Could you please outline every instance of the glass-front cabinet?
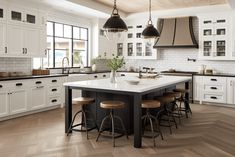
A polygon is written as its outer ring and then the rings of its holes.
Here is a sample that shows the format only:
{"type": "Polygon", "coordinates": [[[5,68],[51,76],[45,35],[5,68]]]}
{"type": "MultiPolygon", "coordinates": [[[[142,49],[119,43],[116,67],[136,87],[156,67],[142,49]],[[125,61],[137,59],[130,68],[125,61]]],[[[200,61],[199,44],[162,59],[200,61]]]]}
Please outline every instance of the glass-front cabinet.
{"type": "Polygon", "coordinates": [[[201,59],[218,60],[222,59],[221,60],[225,59],[229,57],[229,49],[228,51],[229,44],[228,46],[229,40],[229,22],[228,17],[224,16],[225,17],[207,17],[201,18],[200,23],[199,32],[200,38],[200,57],[201,59]]]}
{"type": "Polygon", "coordinates": [[[11,23],[15,24],[19,24],[24,23],[28,25],[34,25],[38,24],[37,18],[38,14],[36,10],[29,10],[23,9],[16,7],[10,7],[8,10],[8,21],[11,23]]]}
{"type": "Polygon", "coordinates": [[[125,34],[124,32],[124,38],[123,40],[118,42],[116,47],[118,56],[123,56],[128,59],[157,59],[157,50],[152,48],[154,47],[153,46],[155,41],[144,40],[141,36],[141,34],[145,26],[146,25],[136,24],[129,24],[128,26],[128,30],[125,34]]]}
{"type": "Polygon", "coordinates": [[[6,8],[2,5],[0,3],[0,22],[6,22],[6,8]]]}

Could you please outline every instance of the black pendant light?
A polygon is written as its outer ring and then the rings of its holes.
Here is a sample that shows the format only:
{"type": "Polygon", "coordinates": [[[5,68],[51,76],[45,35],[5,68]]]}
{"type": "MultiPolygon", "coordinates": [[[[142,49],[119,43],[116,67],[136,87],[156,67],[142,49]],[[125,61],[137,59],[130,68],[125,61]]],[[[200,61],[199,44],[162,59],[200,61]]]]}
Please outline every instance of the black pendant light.
{"type": "Polygon", "coordinates": [[[157,29],[153,26],[151,16],[151,0],[149,0],[149,17],[148,24],[145,29],[144,29],[142,33],[142,37],[147,39],[152,38],[158,38],[160,35],[157,29]]]}
{"type": "Polygon", "coordinates": [[[106,22],[103,27],[105,31],[109,32],[113,32],[113,33],[117,32],[121,32],[126,31],[128,30],[127,26],[123,20],[121,19],[119,13],[118,15],[118,10],[116,4],[116,0],[114,0],[114,5],[113,10],[111,16],[106,22]]]}

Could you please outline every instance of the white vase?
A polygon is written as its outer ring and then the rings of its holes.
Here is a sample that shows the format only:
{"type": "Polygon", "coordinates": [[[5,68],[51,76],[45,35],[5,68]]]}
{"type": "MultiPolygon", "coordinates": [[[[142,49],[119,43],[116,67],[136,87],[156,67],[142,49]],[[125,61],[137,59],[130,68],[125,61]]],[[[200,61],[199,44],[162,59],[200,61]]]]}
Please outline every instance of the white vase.
{"type": "Polygon", "coordinates": [[[115,70],[111,70],[110,77],[110,82],[113,83],[117,83],[117,79],[116,72],[115,70]]]}
{"type": "Polygon", "coordinates": [[[96,64],[93,64],[92,67],[91,67],[93,72],[95,72],[97,69],[96,64]]]}

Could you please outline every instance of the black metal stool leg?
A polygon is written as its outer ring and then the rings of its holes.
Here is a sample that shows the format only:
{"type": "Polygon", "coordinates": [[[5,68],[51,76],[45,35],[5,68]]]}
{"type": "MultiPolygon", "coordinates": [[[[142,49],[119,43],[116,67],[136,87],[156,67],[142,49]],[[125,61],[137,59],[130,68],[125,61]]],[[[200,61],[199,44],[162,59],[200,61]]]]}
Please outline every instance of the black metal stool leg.
{"type": "Polygon", "coordinates": [[[67,133],[67,137],[69,135],[71,130],[72,130],[73,126],[73,124],[77,115],[82,112],[81,110],[77,112],[74,116],[69,128],[67,133]]]}
{"type": "Polygon", "coordinates": [[[110,115],[109,115],[105,117],[104,117],[100,126],[98,135],[96,139],[97,142],[101,134],[101,132],[103,132],[102,128],[103,129],[104,122],[108,119],[106,118],[110,118],[110,115]]]}
{"type": "Polygon", "coordinates": [[[125,132],[127,139],[129,139],[127,131],[124,124],[123,123],[122,119],[119,117],[117,116],[115,116],[113,117],[119,120],[122,126],[123,132],[125,132]]]}
{"type": "MultiPolygon", "coordinates": [[[[154,147],[156,146],[156,143],[155,143],[154,128],[153,128],[153,123],[151,117],[148,115],[148,118],[150,122],[150,126],[151,126],[152,138],[153,139],[154,147]]],[[[148,113],[149,114],[149,113],[148,113]]]]}

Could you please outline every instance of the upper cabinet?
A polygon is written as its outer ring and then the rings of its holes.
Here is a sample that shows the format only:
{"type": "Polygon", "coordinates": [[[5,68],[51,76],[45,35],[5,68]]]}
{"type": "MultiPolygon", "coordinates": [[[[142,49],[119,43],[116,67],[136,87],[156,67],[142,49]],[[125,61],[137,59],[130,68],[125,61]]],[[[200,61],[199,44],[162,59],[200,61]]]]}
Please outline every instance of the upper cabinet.
{"type": "Polygon", "coordinates": [[[156,41],[146,40],[145,40],[141,38],[141,34],[144,28],[145,28],[145,24],[128,23],[128,31],[122,34],[122,39],[118,41],[116,47],[117,55],[119,56],[123,56],[128,59],[157,59],[157,50],[155,49],[153,49],[154,43],[156,41]]]}
{"type": "Polygon", "coordinates": [[[221,13],[217,15],[212,14],[208,15],[202,15],[199,19],[199,48],[199,58],[203,60],[231,60],[231,35],[230,37],[231,31],[231,18],[228,13],[221,13]]]}
{"type": "Polygon", "coordinates": [[[8,23],[23,25],[22,24],[29,26],[38,26],[39,24],[38,17],[39,19],[38,15],[38,11],[33,9],[28,9],[22,8],[15,6],[10,6],[8,9],[8,14],[7,12],[8,18],[7,17],[8,23]]]}
{"type": "Polygon", "coordinates": [[[41,57],[46,56],[46,14],[43,12],[35,9],[31,9],[17,6],[11,4],[5,5],[5,8],[1,3],[0,8],[0,57],[41,57]]]}

